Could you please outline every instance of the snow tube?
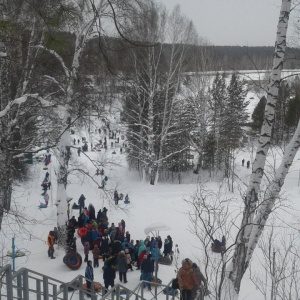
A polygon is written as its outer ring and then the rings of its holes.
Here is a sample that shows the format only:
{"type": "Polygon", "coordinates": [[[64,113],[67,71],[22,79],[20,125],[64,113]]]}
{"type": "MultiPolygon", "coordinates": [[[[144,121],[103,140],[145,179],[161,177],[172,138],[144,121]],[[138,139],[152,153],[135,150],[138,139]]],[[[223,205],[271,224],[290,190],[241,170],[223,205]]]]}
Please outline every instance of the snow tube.
{"type": "Polygon", "coordinates": [[[81,237],[87,234],[87,229],[83,227],[79,228],[78,227],[77,232],[78,236],[81,237]]]}
{"type": "MultiPolygon", "coordinates": [[[[18,250],[14,253],[15,258],[16,257],[21,257],[26,255],[26,253],[22,251],[18,250]]],[[[7,251],[7,256],[13,257],[12,256],[12,252],[11,251],[7,251]]]]}
{"type": "Polygon", "coordinates": [[[63,259],[64,263],[72,270],[76,270],[79,269],[82,263],[82,258],[80,254],[78,253],[74,253],[74,252],[66,255],[63,259]]]}
{"type": "Polygon", "coordinates": [[[218,253],[222,253],[225,252],[226,248],[225,246],[217,247],[212,246],[211,248],[212,252],[218,253]]]}
{"type": "Polygon", "coordinates": [[[161,257],[159,258],[158,259],[158,263],[161,264],[166,265],[170,265],[172,264],[172,260],[168,257],[161,257]]]}
{"type": "MultiPolygon", "coordinates": [[[[101,284],[98,282],[93,282],[94,284],[94,290],[95,292],[99,292],[102,288],[101,284]]],[[[87,286],[85,282],[82,286],[83,289],[87,289],[87,286]]]]}

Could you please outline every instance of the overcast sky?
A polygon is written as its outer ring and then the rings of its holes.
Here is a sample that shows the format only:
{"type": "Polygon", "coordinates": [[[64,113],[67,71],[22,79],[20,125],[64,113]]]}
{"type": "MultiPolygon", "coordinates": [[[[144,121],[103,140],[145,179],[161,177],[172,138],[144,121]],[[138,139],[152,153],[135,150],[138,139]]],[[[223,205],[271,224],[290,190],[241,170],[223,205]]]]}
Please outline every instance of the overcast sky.
{"type": "Polygon", "coordinates": [[[181,5],[181,12],[192,20],[200,36],[206,38],[212,45],[255,46],[274,46],[276,37],[276,31],[280,9],[282,0],[157,0],[165,5],[169,11],[177,4],[181,5]]]}

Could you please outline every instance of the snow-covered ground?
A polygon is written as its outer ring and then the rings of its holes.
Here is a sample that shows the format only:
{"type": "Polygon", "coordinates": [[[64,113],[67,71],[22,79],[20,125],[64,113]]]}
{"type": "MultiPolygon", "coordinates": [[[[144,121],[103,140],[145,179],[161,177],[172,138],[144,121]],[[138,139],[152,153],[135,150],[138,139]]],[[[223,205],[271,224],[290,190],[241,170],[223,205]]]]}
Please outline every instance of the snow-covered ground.
{"type": "MultiPolygon", "coordinates": [[[[199,242],[189,230],[190,223],[188,213],[190,208],[183,199],[187,199],[196,191],[197,183],[201,178],[191,172],[185,175],[184,183],[160,183],[156,185],[151,185],[147,182],[141,182],[136,172],[128,170],[125,153],[120,153],[119,146],[111,148],[109,139],[107,152],[86,152],[91,159],[98,159],[114,162],[104,168],[109,179],[105,191],[98,188],[89,177],[77,171],[72,172],[69,177],[68,194],[76,204],[80,195],[84,194],[86,198],[86,205],[92,203],[97,211],[105,206],[108,208],[109,223],[118,223],[123,218],[126,223],[126,231],[128,230],[134,240],[145,238],[144,228],[154,223],[162,222],[171,227],[169,231],[159,232],[163,240],[168,234],[173,238],[174,244],[178,245],[180,252],[180,260],[188,257],[197,263],[202,254],[199,250],[199,242]],[[122,200],[117,207],[112,200],[112,194],[115,189],[124,194],[128,194],[131,202],[127,206],[122,200]],[[115,150],[116,154],[111,153],[115,150]]],[[[85,263],[76,271],[70,270],[62,261],[64,254],[62,249],[55,249],[56,260],[48,259],[46,240],[48,232],[56,225],[56,186],[55,179],[56,159],[52,156],[52,162],[49,166],[49,170],[52,187],[49,192],[50,198],[50,206],[44,210],[38,208],[41,191],[41,184],[46,171],[42,162],[35,162],[30,167],[30,176],[26,182],[14,187],[14,199],[12,208],[20,212],[20,217],[27,216],[29,221],[20,219],[21,223],[17,224],[12,218],[6,218],[0,235],[2,247],[2,261],[10,263],[9,258],[5,257],[7,250],[11,250],[11,239],[14,235],[17,249],[25,251],[27,255],[16,259],[16,269],[24,267],[37,271],[66,282],[71,280],[79,274],[84,275],[85,263]]],[[[283,194],[287,202],[281,215],[287,223],[290,221],[295,223],[295,216],[290,214],[287,206],[293,206],[295,214],[300,205],[296,201],[299,197],[300,156],[298,155],[283,188],[283,194]]],[[[95,182],[101,182],[101,176],[95,175],[95,168],[91,163],[89,158],[82,154],[79,158],[75,149],[73,152],[71,168],[77,169],[82,168],[89,172],[95,182]]],[[[247,182],[251,170],[241,166],[241,159],[251,160],[251,148],[238,151],[236,162],[236,171],[242,182],[247,182]]],[[[247,272],[241,290],[240,299],[263,299],[248,278],[250,273],[247,272]]],[[[160,265],[158,275],[166,285],[174,277],[176,268],[174,263],[170,266],[160,265]]],[[[90,134],[77,131],[72,137],[77,139],[86,136],[90,144],[104,135],[97,132],[90,134]]],[[[128,287],[133,288],[137,285],[140,275],[139,270],[128,271],[128,287]]],[[[270,171],[274,163],[278,164],[280,160],[280,152],[273,151],[268,160],[270,171]]],[[[94,270],[95,280],[103,283],[102,274],[102,261],[100,261],[100,267],[94,270]]],[[[220,182],[215,182],[206,178],[206,184],[208,188],[215,191],[219,189],[220,182]]],[[[79,253],[83,254],[83,247],[77,238],[77,248],[79,253]]],[[[258,268],[260,264],[259,260],[253,259],[253,266],[258,268]]],[[[70,215],[78,216],[78,210],[73,210],[70,215]]],[[[212,253],[216,259],[221,259],[221,255],[212,253]]],[[[242,209],[242,201],[237,205],[242,209]]],[[[240,197],[237,190],[236,197],[240,197]]],[[[229,237],[228,244],[232,243],[229,237]]],[[[200,268],[205,269],[201,263],[200,268]]]]}

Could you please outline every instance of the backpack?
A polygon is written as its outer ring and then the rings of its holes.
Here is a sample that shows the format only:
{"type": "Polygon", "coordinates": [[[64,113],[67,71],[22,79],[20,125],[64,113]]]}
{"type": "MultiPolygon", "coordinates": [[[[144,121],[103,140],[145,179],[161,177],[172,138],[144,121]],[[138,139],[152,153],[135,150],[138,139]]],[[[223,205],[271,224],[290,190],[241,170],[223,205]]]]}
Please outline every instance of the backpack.
{"type": "Polygon", "coordinates": [[[175,290],[178,289],[179,289],[178,279],[176,278],[175,277],[172,281],[171,288],[175,290]]]}

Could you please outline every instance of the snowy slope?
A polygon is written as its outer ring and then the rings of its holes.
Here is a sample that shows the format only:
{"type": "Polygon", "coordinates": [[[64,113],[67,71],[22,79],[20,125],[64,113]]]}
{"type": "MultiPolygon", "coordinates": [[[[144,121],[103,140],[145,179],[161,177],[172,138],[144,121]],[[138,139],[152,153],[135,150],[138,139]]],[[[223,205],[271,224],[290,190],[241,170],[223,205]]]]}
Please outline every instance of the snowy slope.
{"type": "MultiPolygon", "coordinates": [[[[97,187],[90,178],[75,170],[69,177],[68,195],[74,199],[71,203],[76,202],[82,193],[86,196],[86,205],[92,203],[97,211],[105,206],[108,208],[108,214],[109,222],[117,224],[123,218],[126,222],[126,230],[129,230],[132,240],[145,239],[144,229],[153,223],[162,222],[172,228],[168,231],[159,232],[163,240],[168,235],[172,236],[174,243],[179,245],[181,259],[188,257],[197,262],[197,257],[201,256],[197,240],[191,233],[189,229],[190,223],[188,215],[189,208],[183,199],[189,197],[196,189],[198,179],[197,175],[189,174],[187,184],[180,184],[161,183],[155,186],[141,182],[136,173],[128,170],[126,163],[126,154],[120,153],[119,148],[111,148],[109,139],[107,153],[99,152],[87,152],[92,159],[99,157],[114,162],[104,169],[109,179],[105,192],[97,187]],[[112,198],[112,194],[115,188],[124,194],[128,193],[131,203],[127,206],[121,200],[117,206],[107,200],[112,198]],[[112,150],[116,150],[116,154],[112,154],[112,150]]],[[[2,256],[11,248],[11,239],[14,234],[17,248],[26,251],[28,256],[16,259],[16,268],[26,267],[66,282],[72,279],[79,274],[84,275],[85,263],[76,271],[72,271],[65,266],[62,261],[64,254],[63,249],[55,249],[56,260],[50,260],[47,255],[46,237],[48,233],[56,224],[56,213],[55,176],[56,160],[54,156],[49,168],[50,176],[52,183],[52,188],[49,192],[50,196],[50,206],[46,209],[37,209],[41,192],[41,183],[45,174],[42,162],[35,162],[30,168],[30,179],[22,185],[14,187],[14,202],[13,207],[17,206],[21,215],[29,216],[29,221],[22,222],[21,227],[11,218],[7,218],[4,228],[1,232],[2,256]]],[[[296,161],[284,187],[286,196],[290,204],[298,205],[295,201],[299,196],[300,190],[298,183],[300,163],[296,161]]],[[[92,176],[94,181],[101,182],[101,176],[95,176],[95,168],[87,157],[82,154],[79,158],[74,150],[71,168],[84,168],[92,176]]],[[[241,163],[242,158],[251,159],[250,149],[245,149],[237,154],[236,171],[240,177],[241,181],[247,182],[251,169],[242,168],[241,163]]],[[[263,299],[262,297],[247,278],[250,274],[246,273],[239,299],[263,299]]],[[[158,276],[162,279],[163,283],[167,283],[174,277],[176,268],[174,264],[170,266],[160,266],[158,276]]],[[[128,287],[133,288],[138,284],[140,274],[138,270],[128,271],[128,287]]],[[[82,132],[74,135],[75,139],[80,138],[83,134],[94,143],[101,135],[94,133],[90,135],[82,132]]],[[[102,261],[99,268],[95,270],[95,280],[103,283],[102,274],[102,261]]],[[[268,158],[270,166],[275,162],[279,163],[280,152],[268,158]]],[[[215,191],[220,187],[218,182],[208,181],[206,186],[215,191]]],[[[77,243],[78,252],[83,254],[83,248],[78,238],[77,243]]],[[[78,217],[78,209],[70,214],[78,217]]],[[[254,260],[252,265],[259,266],[258,262],[254,260]]],[[[220,256],[212,253],[217,260],[220,256]]],[[[242,208],[242,200],[237,205],[242,208]]],[[[200,268],[205,268],[200,263],[200,268]]],[[[233,243],[229,239],[228,243],[233,243]]]]}

